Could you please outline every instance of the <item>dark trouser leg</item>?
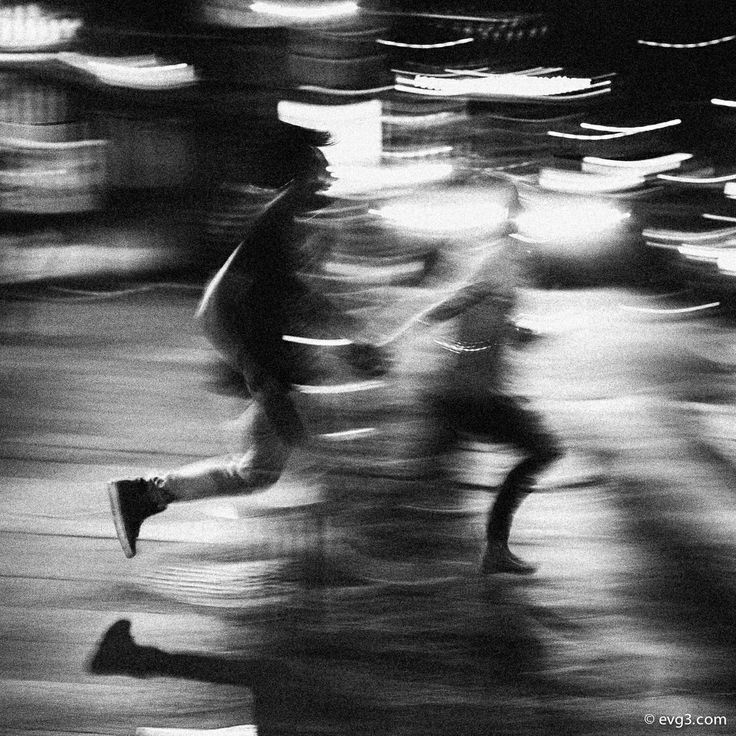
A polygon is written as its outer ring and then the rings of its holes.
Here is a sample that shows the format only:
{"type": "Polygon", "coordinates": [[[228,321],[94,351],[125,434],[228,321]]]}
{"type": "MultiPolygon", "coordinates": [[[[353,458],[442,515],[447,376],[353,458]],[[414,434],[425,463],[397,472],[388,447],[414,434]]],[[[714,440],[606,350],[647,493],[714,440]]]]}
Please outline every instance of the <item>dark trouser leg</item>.
{"type": "Polygon", "coordinates": [[[290,447],[301,445],[305,438],[305,431],[302,421],[290,396],[287,388],[279,385],[260,386],[253,393],[254,400],[258,402],[271,422],[276,432],[283,441],[290,447]]]}
{"type": "Polygon", "coordinates": [[[561,452],[554,438],[544,430],[535,414],[518,403],[505,407],[504,414],[506,421],[505,427],[509,432],[508,440],[529,453],[522,461],[513,468],[504,481],[489,514],[487,529],[487,537],[488,545],[484,565],[487,572],[502,571],[525,573],[533,571],[533,567],[528,565],[508,551],[508,542],[514,514],[530,491],[533,483],[541,472],[560,456],[561,452]]]}
{"type": "Polygon", "coordinates": [[[490,511],[487,524],[487,539],[507,543],[509,538],[511,526],[514,514],[530,491],[530,486],[535,474],[547,463],[541,464],[536,457],[527,457],[512,469],[502,484],[490,511]]]}
{"type": "Polygon", "coordinates": [[[268,361],[260,361],[248,355],[241,356],[240,363],[247,386],[253,398],[262,408],[277,434],[290,448],[302,444],[305,439],[305,429],[289,392],[289,365],[287,357],[278,343],[263,351],[270,357],[268,361]]]}
{"type": "Polygon", "coordinates": [[[527,408],[523,400],[511,397],[487,396],[454,407],[458,428],[486,438],[490,441],[509,444],[523,450],[526,456],[511,471],[502,484],[490,511],[487,524],[487,546],[482,568],[485,573],[501,572],[528,573],[534,569],[508,551],[508,541],[514,514],[530,490],[538,475],[562,454],[555,439],[543,426],[536,413],[527,408]]]}

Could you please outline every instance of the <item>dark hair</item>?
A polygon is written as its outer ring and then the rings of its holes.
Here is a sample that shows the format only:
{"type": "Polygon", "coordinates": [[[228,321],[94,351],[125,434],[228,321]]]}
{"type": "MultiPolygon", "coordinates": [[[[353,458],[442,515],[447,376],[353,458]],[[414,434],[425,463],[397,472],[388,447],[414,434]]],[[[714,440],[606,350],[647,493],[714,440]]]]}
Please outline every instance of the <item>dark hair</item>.
{"type": "Polygon", "coordinates": [[[251,178],[251,183],[267,186],[279,187],[293,179],[313,171],[315,164],[315,149],[330,144],[330,136],[327,132],[279,122],[264,128],[257,128],[253,130],[250,140],[243,153],[243,165],[247,167],[251,178]]]}

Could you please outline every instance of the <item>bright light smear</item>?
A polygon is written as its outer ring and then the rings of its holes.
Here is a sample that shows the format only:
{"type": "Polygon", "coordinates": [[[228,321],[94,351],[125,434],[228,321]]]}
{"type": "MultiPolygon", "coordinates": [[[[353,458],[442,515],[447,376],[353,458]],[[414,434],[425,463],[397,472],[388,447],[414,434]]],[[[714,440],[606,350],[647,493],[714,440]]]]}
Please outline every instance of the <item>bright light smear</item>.
{"type": "Polygon", "coordinates": [[[552,137],[574,140],[588,141],[609,140],[625,137],[632,134],[631,133],[619,132],[595,135],[588,135],[551,130],[546,133],[552,137]]]}
{"type": "Polygon", "coordinates": [[[416,75],[412,77],[404,75],[396,75],[396,88],[402,91],[438,96],[452,97],[456,96],[487,97],[534,98],[585,92],[610,92],[610,80],[595,82],[590,78],[581,78],[562,76],[550,76],[542,77],[535,75],[486,73],[482,72],[468,72],[463,76],[455,72],[451,78],[444,75],[416,75]]]}
{"type": "Polygon", "coordinates": [[[684,153],[677,153],[648,159],[630,160],[621,160],[601,158],[592,156],[587,156],[582,159],[581,170],[587,173],[611,175],[619,175],[623,173],[634,174],[645,176],[679,168],[683,162],[692,158],[694,154],[684,153]]]}
{"type": "Polygon", "coordinates": [[[709,243],[721,243],[736,237],[736,227],[725,227],[714,230],[709,230],[698,232],[683,230],[648,228],[643,229],[643,236],[649,239],[659,241],[663,243],[696,243],[700,244],[709,243]]]}
{"type": "Polygon", "coordinates": [[[315,346],[329,347],[346,346],[351,344],[351,341],[345,338],[313,338],[290,335],[283,335],[282,337],[283,341],[299,344],[315,346]]]}
{"type": "Polygon", "coordinates": [[[333,179],[326,194],[338,197],[373,193],[389,189],[399,189],[433,183],[449,179],[454,173],[454,166],[449,163],[423,163],[381,166],[330,166],[329,171],[333,179]]]}
{"type": "Polygon", "coordinates": [[[711,98],[711,104],[719,106],[727,107],[732,108],[736,108],[736,100],[730,100],[719,98],[711,98]]]}
{"type": "Polygon", "coordinates": [[[265,1],[258,1],[251,4],[251,11],[287,18],[302,19],[326,19],[351,15],[358,12],[358,3],[352,1],[329,3],[308,7],[265,1]]]}
{"type": "Polygon", "coordinates": [[[565,202],[567,203],[551,202],[531,207],[516,217],[517,238],[525,241],[541,243],[563,240],[587,239],[613,229],[629,218],[630,214],[605,203],[585,201],[565,202]]]}
{"type": "Polygon", "coordinates": [[[719,257],[723,252],[723,247],[683,244],[677,249],[680,255],[689,260],[694,261],[716,263],[719,257]]]}
{"type": "Polygon", "coordinates": [[[588,130],[592,130],[602,132],[615,132],[628,134],[632,134],[652,131],[679,125],[682,123],[681,119],[673,119],[666,121],[647,125],[637,126],[609,126],[583,122],[580,123],[580,127],[588,130]]]}
{"type": "Polygon", "coordinates": [[[488,197],[468,198],[459,197],[455,202],[448,196],[441,201],[411,202],[389,204],[370,211],[382,218],[412,231],[438,235],[462,232],[483,231],[499,231],[508,220],[508,209],[506,205],[496,201],[489,201],[488,197]]]}
{"type": "Polygon", "coordinates": [[[702,217],[706,219],[727,222],[736,222],[736,217],[730,216],[707,213],[703,213],[702,217]]]}
{"type": "Polygon", "coordinates": [[[644,177],[636,173],[627,172],[621,173],[600,175],[575,171],[559,170],[546,168],[539,171],[539,187],[546,190],[576,194],[593,194],[626,191],[644,186],[645,181],[644,177]]]}
{"type": "Polygon", "coordinates": [[[720,271],[729,275],[736,275],[736,249],[720,254],[717,259],[717,266],[720,271]]]}
{"type": "Polygon", "coordinates": [[[666,181],[676,183],[696,185],[715,185],[724,184],[736,180],[736,174],[732,174],[710,177],[677,176],[675,175],[661,174],[656,178],[666,181]]]}
{"type": "Polygon", "coordinates": [[[475,38],[467,37],[451,41],[425,44],[401,42],[385,39],[376,39],[376,44],[394,47],[425,50],[454,47],[474,42],[475,38]]]}
{"type": "Polygon", "coordinates": [[[680,49],[692,49],[708,47],[732,41],[736,38],[736,34],[700,42],[686,43],[676,43],[660,42],[641,39],[637,41],[638,44],[657,48],[680,49]]]}

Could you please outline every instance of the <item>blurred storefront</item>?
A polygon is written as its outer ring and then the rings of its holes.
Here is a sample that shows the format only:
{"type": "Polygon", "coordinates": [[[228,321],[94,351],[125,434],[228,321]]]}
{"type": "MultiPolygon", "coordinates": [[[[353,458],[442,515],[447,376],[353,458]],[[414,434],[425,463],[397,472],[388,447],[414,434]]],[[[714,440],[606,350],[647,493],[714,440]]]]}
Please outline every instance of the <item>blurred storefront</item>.
{"type": "Polygon", "coordinates": [[[441,3],[434,0],[280,0],[276,1],[196,0],[151,4],[132,0],[123,3],[61,2],[4,4],[0,9],[0,211],[3,217],[0,274],[3,281],[185,269],[204,275],[221,263],[270,194],[252,187],[237,162],[265,119],[274,118],[329,130],[335,143],[326,152],[336,178],[333,196],[366,206],[378,199],[451,180],[478,181],[500,178],[517,185],[525,215],[518,232],[547,276],[675,278],[729,282],[736,248],[732,144],[734,12],[727,3],[670,4],[665,15],[660,3],[590,0],[501,0],[494,2],[441,3]]]}

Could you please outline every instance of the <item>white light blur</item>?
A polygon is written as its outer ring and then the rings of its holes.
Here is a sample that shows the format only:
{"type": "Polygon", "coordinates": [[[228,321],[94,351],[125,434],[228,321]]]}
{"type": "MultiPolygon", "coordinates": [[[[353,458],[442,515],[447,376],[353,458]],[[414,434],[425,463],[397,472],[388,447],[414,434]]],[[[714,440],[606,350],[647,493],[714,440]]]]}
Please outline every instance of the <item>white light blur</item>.
{"type": "Polygon", "coordinates": [[[359,9],[357,2],[348,1],[344,2],[327,3],[310,7],[304,7],[281,3],[259,1],[251,4],[251,11],[287,18],[302,19],[325,19],[350,15],[357,13],[359,9]]]}
{"type": "Polygon", "coordinates": [[[674,49],[691,49],[708,47],[732,41],[736,38],[736,34],[700,42],[686,43],[678,43],[660,42],[641,39],[637,41],[638,44],[652,47],[674,49]]]}
{"type": "Polygon", "coordinates": [[[644,177],[636,173],[621,173],[600,175],[576,171],[559,170],[547,168],[540,170],[538,181],[540,188],[551,191],[575,194],[595,194],[625,191],[638,188],[644,185],[645,181],[644,177]]]}
{"type": "Polygon", "coordinates": [[[697,232],[682,230],[647,228],[643,229],[643,237],[651,239],[671,243],[710,243],[723,242],[731,238],[736,237],[736,227],[725,227],[714,230],[709,230],[701,232],[697,232]]]}
{"type": "Polygon", "coordinates": [[[702,217],[706,219],[727,222],[731,222],[736,223],[736,217],[730,216],[707,213],[703,213],[702,217]]]}
{"type": "Polygon", "coordinates": [[[579,92],[588,92],[610,87],[610,81],[596,82],[589,78],[581,78],[562,76],[541,77],[536,75],[487,73],[483,72],[470,72],[462,76],[458,73],[451,77],[440,75],[416,75],[412,77],[397,75],[396,81],[397,89],[438,96],[519,97],[542,97],[579,92]]]}
{"type": "Polygon", "coordinates": [[[426,44],[401,42],[384,39],[376,39],[376,44],[394,47],[424,50],[446,48],[472,43],[475,39],[470,37],[450,41],[426,44]]]}
{"type": "Polygon", "coordinates": [[[702,177],[680,176],[664,174],[660,174],[656,177],[662,180],[676,183],[691,184],[702,184],[702,185],[727,183],[736,180],[736,174],[730,174],[712,177],[702,177]]]}
{"type": "Polygon", "coordinates": [[[711,99],[711,104],[721,106],[732,108],[736,107],[736,100],[730,100],[719,98],[715,98],[711,99]]]}
{"type": "Polygon", "coordinates": [[[320,438],[328,440],[339,441],[349,440],[358,437],[374,434],[378,431],[375,427],[366,427],[364,428],[359,428],[328,433],[322,433],[318,435],[320,438]]]}
{"type": "Polygon", "coordinates": [[[591,156],[587,156],[582,159],[581,168],[583,172],[589,173],[611,175],[619,175],[623,172],[634,173],[642,176],[659,173],[670,170],[679,168],[682,163],[692,158],[694,154],[684,153],[675,153],[668,155],[647,159],[631,160],[623,160],[609,159],[591,156]]]}
{"type": "Polygon", "coordinates": [[[442,156],[451,154],[454,150],[452,145],[443,145],[439,146],[431,146],[413,149],[405,151],[384,151],[383,156],[387,158],[401,159],[424,158],[434,156],[442,156]]]}
{"type": "Polygon", "coordinates": [[[580,123],[580,128],[602,132],[616,132],[630,134],[653,131],[656,130],[679,125],[682,123],[681,119],[674,119],[648,125],[636,126],[612,126],[602,125],[584,122],[580,123]]]}
{"type": "Polygon", "coordinates": [[[595,135],[589,135],[549,130],[546,134],[552,137],[556,137],[566,139],[587,141],[610,140],[625,137],[632,134],[631,133],[619,132],[595,135]]]}
{"type": "Polygon", "coordinates": [[[366,381],[338,384],[311,385],[309,384],[293,384],[294,390],[300,393],[307,394],[332,394],[353,393],[374,390],[382,388],[387,384],[382,380],[368,380],[366,381]]]}
{"type": "Polygon", "coordinates": [[[695,261],[716,263],[719,257],[723,252],[723,247],[688,244],[683,244],[677,248],[680,255],[688,260],[695,261]]]}
{"type": "Polygon", "coordinates": [[[93,56],[77,52],[60,52],[57,56],[57,60],[71,67],[83,70],[91,74],[104,83],[113,86],[147,89],[169,89],[191,85],[197,82],[197,76],[193,66],[185,63],[164,64],[153,55],[126,57],[120,57],[113,60],[103,57],[93,56]]]}
{"type": "Polygon", "coordinates": [[[440,234],[486,230],[498,230],[508,221],[508,210],[507,205],[492,201],[471,198],[467,200],[459,199],[455,202],[451,201],[419,203],[397,203],[370,210],[370,212],[407,229],[419,232],[440,234]]]}
{"type": "Polygon", "coordinates": [[[730,199],[736,198],[736,183],[732,182],[726,182],[724,189],[724,196],[730,199]]]}
{"type": "Polygon", "coordinates": [[[736,249],[720,254],[717,260],[717,266],[720,271],[732,275],[736,275],[736,249]]]}
{"type": "Polygon", "coordinates": [[[606,203],[585,201],[565,202],[567,203],[552,202],[532,206],[521,213],[515,218],[518,239],[540,243],[567,240],[585,239],[614,229],[629,218],[631,214],[606,203]]]}
{"type": "Polygon", "coordinates": [[[713,309],[720,307],[720,302],[716,301],[688,307],[674,308],[643,307],[628,305],[619,305],[623,311],[642,314],[665,316],[675,316],[693,314],[713,309]]]}
{"type": "Polygon", "coordinates": [[[418,186],[447,180],[454,175],[454,167],[451,163],[427,162],[423,163],[402,164],[381,166],[330,166],[329,171],[333,179],[326,193],[333,196],[347,196],[375,192],[388,189],[397,189],[418,186]]]}
{"type": "Polygon", "coordinates": [[[323,338],[311,338],[284,334],[281,339],[284,341],[299,344],[315,346],[330,347],[348,346],[348,345],[352,344],[350,340],[343,338],[321,339],[323,338]]]}

